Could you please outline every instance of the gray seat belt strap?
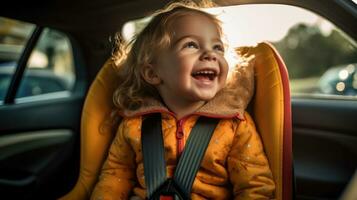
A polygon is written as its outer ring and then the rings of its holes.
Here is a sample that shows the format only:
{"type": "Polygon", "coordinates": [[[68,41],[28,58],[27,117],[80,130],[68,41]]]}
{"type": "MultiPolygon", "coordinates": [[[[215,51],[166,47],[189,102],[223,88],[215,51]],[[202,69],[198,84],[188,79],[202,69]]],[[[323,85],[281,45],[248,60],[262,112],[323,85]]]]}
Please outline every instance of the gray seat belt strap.
{"type": "Polygon", "coordinates": [[[144,171],[145,181],[147,188],[147,197],[150,198],[157,188],[159,188],[166,180],[166,166],[164,156],[164,145],[162,136],[161,121],[161,113],[156,113],[145,117],[147,118],[143,120],[142,125],[141,137],[142,139],[142,151],[144,163],[144,171]]]}
{"type": "Polygon", "coordinates": [[[176,168],[174,176],[174,180],[182,192],[186,194],[183,195],[190,197],[192,186],[197,173],[200,166],[208,145],[210,141],[214,131],[219,121],[219,119],[203,117],[200,117],[191,131],[183,152],[176,168]]]}
{"type": "MultiPolygon", "coordinates": [[[[219,120],[214,118],[200,117],[192,129],[186,145],[175,170],[173,180],[178,189],[183,192],[185,197],[189,198],[190,196],[193,183],[208,145],[219,120]]],[[[143,120],[142,127],[142,149],[144,164],[144,169],[145,181],[147,188],[147,195],[148,199],[164,184],[167,179],[166,176],[166,168],[164,156],[164,147],[161,124],[161,114],[157,113],[148,116],[143,120]]]]}

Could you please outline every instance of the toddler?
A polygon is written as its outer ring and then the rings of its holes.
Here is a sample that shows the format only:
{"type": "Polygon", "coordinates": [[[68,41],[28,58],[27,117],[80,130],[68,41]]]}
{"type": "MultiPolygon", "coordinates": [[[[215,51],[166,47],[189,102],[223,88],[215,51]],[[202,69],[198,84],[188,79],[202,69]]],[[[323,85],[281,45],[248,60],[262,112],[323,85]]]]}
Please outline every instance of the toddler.
{"type": "Polygon", "coordinates": [[[253,92],[253,70],[251,65],[243,67],[237,66],[227,81],[229,68],[225,56],[226,45],[222,42],[222,32],[219,20],[212,15],[191,6],[175,3],[158,12],[130,46],[127,57],[124,50],[120,51],[119,76],[123,81],[114,93],[114,100],[122,119],[101,172],[100,178],[92,194],[92,199],[147,199],[141,143],[141,128],[142,122],[146,115],[154,113],[161,113],[162,127],[167,173],[167,177],[172,177],[180,155],[185,147],[185,143],[195,123],[200,116],[220,119],[208,146],[193,184],[191,192],[191,199],[269,199],[274,198],[275,186],[270,168],[259,135],[256,130],[253,120],[245,110],[253,92]]]}

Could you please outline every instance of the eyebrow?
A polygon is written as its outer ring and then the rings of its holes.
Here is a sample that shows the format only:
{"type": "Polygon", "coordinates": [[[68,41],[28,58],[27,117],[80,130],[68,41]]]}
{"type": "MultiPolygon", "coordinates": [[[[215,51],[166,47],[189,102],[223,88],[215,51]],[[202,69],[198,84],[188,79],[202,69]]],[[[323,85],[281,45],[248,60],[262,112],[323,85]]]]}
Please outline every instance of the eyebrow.
{"type": "MultiPolygon", "coordinates": [[[[179,38],[174,42],[172,46],[174,46],[178,43],[184,39],[189,38],[195,38],[197,40],[201,40],[201,37],[197,35],[185,35],[179,38]]],[[[214,38],[213,40],[214,42],[218,42],[222,44],[223,44],[222,40],[219,38],[214,38]]]]}

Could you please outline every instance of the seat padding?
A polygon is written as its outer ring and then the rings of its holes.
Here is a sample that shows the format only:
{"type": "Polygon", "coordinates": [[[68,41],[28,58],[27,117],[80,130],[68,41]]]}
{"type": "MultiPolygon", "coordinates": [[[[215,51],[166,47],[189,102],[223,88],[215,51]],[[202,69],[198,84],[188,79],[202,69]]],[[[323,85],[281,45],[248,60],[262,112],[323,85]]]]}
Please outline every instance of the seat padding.
{"type": "Polygon", "coordinates": [[[273,46],[267,43],[261,43],[254,47],[247,47],[239,48],[239,51],[246,56],[255,55],[255,94],[251,103],[253,112],[252,114],[256,123],[257,129],[262,138],[264,146],[272,171],[276,185],[276,199],[291,199],[292,180],[292,171],[291,118],[291,112],[290,95],[289,82],[287,70],[283,61],[273,46]]]}

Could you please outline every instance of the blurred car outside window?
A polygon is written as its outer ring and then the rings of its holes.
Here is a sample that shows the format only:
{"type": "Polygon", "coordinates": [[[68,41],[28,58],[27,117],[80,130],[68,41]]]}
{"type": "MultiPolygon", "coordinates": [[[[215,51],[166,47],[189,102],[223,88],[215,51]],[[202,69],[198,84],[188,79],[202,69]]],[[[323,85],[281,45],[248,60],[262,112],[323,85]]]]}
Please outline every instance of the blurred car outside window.
{"type": "Polygon", "coordinates": [[[72,90],[75,82],[75,71],[71,44],[66,35],[58,31],[47,28],[45,28],[31,54],[27,64],[25,73],[16,96],[16,98],[20,98],[59,92],[68,92],[72,90]]]}
{"type": "MultiPolygon", "coordinates": [[[[24,74],[17,92],[15,102],[37,101],[41,99],[56,98],[70,95],[70,94],[75,82],[75,71],[71,44],[67,36],[59,31],[46,28],[42,31],[39,39],[28,60],[24,74]]],[[[27,37],[18,38],[18,43],[23,45],[21,49],[13,53],[12,57],[4,57],[0,64],[0,101],[4,99],[14,72],[17,66],[17,62],[23,50],[23,48],[31,34],[35,26],[25,23],[17,21],[14,21],[10,26],[9,30],[18,30],[23,36],[27,30],[27,37]],[[30,25],[32,29],[27,28],[30,25]]],[[[15,35],[14,31],[8,31],[7,35],[15,35]]],[[[3,51],[9,53],[10,49],[4,47],[3,51]]],[[[1,18],[4,21],[12,21],[14,20],[1,18]]],[[[0,29],[3,29],[0,23],[0,29]]]]}
{"type": "MultiPolygon", "coordinates": [[[[288,69],[290,80],[291,93],[293,97],[338,99],[352,99],[357,100],[357,43],[328,20],[308,10],[293,6],[270,4],[261,4],[257,5],[243,5],[223,7],[208,9],[206,10],[215,15],[221,20],[225,39],[231,48],[242,46],[252,46],[263,41],[267,41],[273,44],[277,49],[283,58],[288,69]]],[[[137,33],[139,33],[150,18],[145,18],[127,22],[122,28],[121,33],[124,39],[128,41],[134,38],[137,33]]],[[[227,55],[227,60],[232,64],[236,58],[230,49],[227,55]]]]}

